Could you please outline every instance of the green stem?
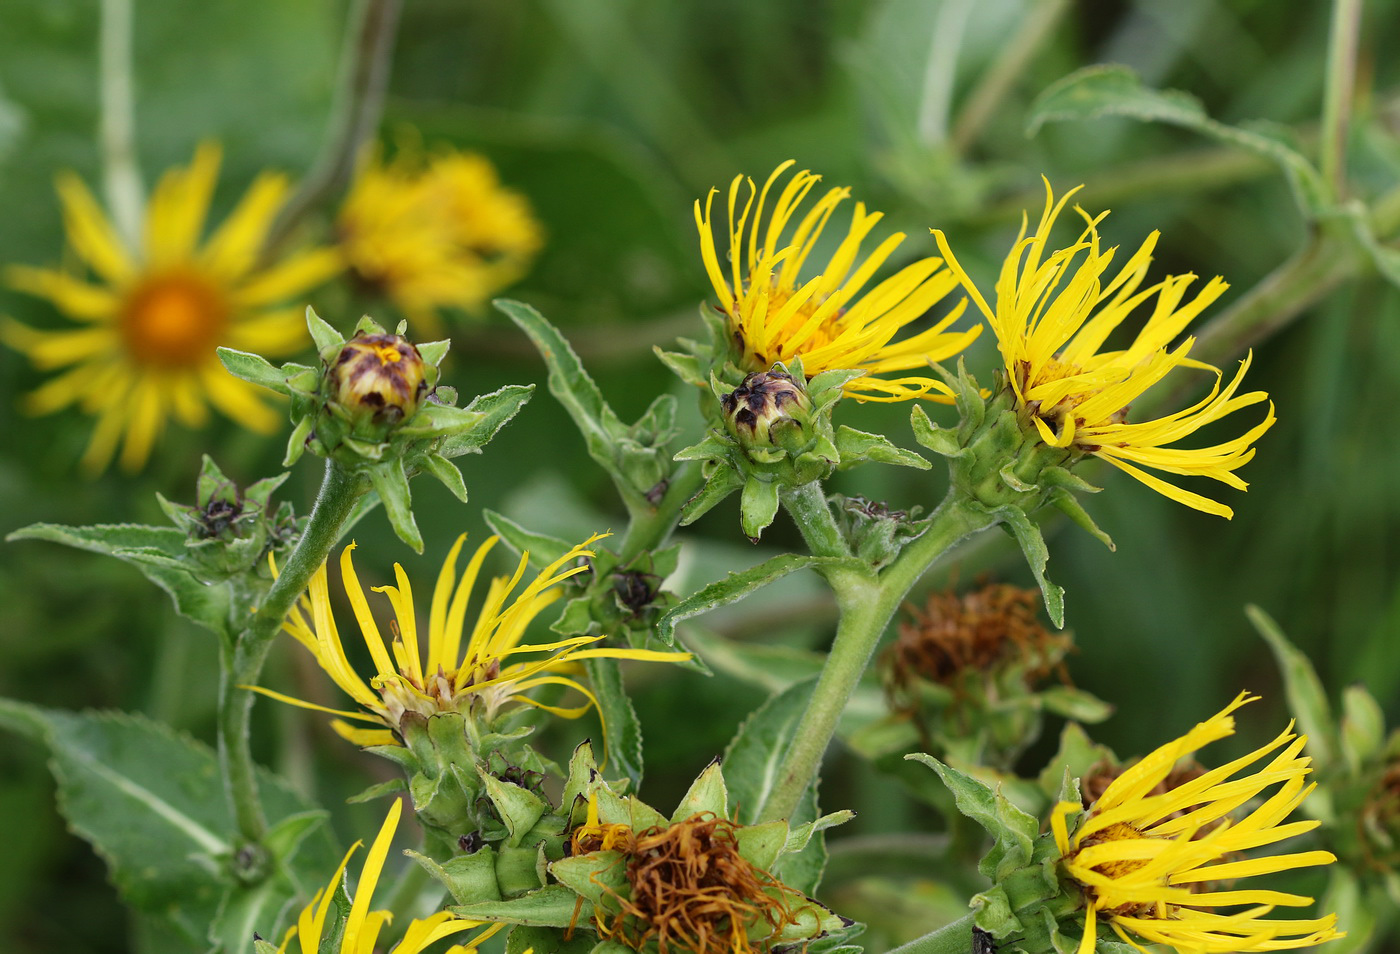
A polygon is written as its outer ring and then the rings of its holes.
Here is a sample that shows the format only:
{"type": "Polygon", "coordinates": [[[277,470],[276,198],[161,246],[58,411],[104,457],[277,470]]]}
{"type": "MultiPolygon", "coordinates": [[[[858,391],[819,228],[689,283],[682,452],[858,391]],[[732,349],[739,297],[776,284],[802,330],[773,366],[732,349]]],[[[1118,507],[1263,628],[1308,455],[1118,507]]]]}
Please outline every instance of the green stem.
{"type": "Polygon", "coordinates": [[[645,551],[653,550],[662,545],[677,525],[681,509],[687,500],[697,492],[704,481],[698,465],[693,462],[682,462],[677,468],[661,498],[655,505],[633,503],[631,494],[623,493],[623,497],[629,508],[629,525],[621,544],[619,559],[625,564],[645,551]]]}
{"type": "Polygon", "coordinates": [[[1323,179],[1331,187],[1333,201],[1339,201],[1345,197],[1345,164],[1346,144],[1355,84],[1357,49],[1362,8],[1361,0],[1334,0],[1331,24],[1321,128],[1320,169],[1323,179]]]}
{"type": "Polygon", "coordinates": [[[381,117],[402,0],[360,0],[350,20],[341,67],[339,87],[330,125],[316,164],[296,192],[283,208],[266,241],[264,251],[269,256],[286,240],[302,217],[348,181],[361,148],[378,125],[381,117]]]}
{"type": "Polygon", "coordinates": [[[232,646],[226,648],[222,659],[218,723],[218,754],[226,792],[240,837],[251,845],[260,842],[266,833],[266,822],[258,795],[255,765],[251,754],[249,724],[253,693],[242,687],[256,684],[273,640],[288,612],[340,537],[344,526],[367,487],[366,482],[357,474],[328,459],[321,489],[302,535],[262,603],[252,613],[247,626],[232,646]]]}
{"type": "Polygon", "coordinates": [[[820,481],[813,481],[803,485],[782,490],[780,499],[797,525],[811,553],[816,556],[827,557],[847,557],[851,555],[849,547],[833,517],[820,481]]]}
{"type": "Polygon", "coordinates": [[[986,123],[996,112],[1005,96],[1069,6],[1068,0],[1042,0],[1031,5],[1017,32],[1003,48],[996,60],[982,76],[955,121],[951,141],[954,152],[960,155],[976,140],[986,123]]]}
{"type": "Polygon", "coordinates": [[[144,208],[144,190],[136,157],[132,56],[133,0],[102,0],[100,11],[100,136],[103,160],[104,189],[109,209],[119,232],[134,247],[139,247],[143,228],[144,208]]]}
{"type": "Polygon", "coordinates": [[[970,0],[951,0],[940,5],[928,49],[916,130],[919,142],[927,146],[940,146],[947,140],[949,118],[956,76],[957,55],[972,5],[970,0]]]}
{"type": "Polygon", "coordinates": [[[973,950],[972,942],[973,914],[969,913],[937,930],[914,940],[892,950],[889,954],[966,954],[973,950]]]}
{"type": "Polygon", "coordinates": [[[936,559],[969,534],[993,524],[994,519],[965,505],[962,500],[950,494],[930,518],[930,526],[877,578],[868,570],[830,568],[824,573],[835,594],[840,614],[836,636],[797,733],[779,772],[774,791],[762,813],[763,820],[791,818],[808,786],[812,784],[843,710],[867,666],[880,637],[910,588],[936,559]]]}

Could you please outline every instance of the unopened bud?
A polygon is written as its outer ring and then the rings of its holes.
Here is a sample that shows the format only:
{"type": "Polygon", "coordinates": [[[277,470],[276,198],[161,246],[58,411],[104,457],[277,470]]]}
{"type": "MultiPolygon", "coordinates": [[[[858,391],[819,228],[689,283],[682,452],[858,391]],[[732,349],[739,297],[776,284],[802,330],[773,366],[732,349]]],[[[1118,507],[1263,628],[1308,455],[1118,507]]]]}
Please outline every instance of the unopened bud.
{"type": "Polygon", "coordinates": [[[722,397],[721,404],[727,426],[733,436],[747,444],[774,444],[779,442],[774,431],[788,425],[800,426],[809,417],[811,405],[805,386],[785,371],[772,371],[750,373],[738,388],[722,397]]]}
{"type": "Polygon", "coordinates": [[[331,396],[353,419],[375,424],[396,424],[414,414],[427,390],[424,361],[417,348],[403,337],[389,334],[359,334],[346,342],[328,372],[331,396]]]}

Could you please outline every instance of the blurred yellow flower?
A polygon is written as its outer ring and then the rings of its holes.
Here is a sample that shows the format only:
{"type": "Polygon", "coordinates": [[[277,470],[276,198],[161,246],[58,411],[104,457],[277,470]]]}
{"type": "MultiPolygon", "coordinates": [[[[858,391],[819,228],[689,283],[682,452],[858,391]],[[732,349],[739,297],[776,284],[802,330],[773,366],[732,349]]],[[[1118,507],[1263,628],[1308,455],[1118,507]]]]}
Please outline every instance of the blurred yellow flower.
{"type": "Polygon", "coordinates": [[[425,162],[416,152],[403,152],[387,164],[376,150],[363,158],[354,183],[341,208],[337,224],[341,246],[358,282],[387,297],[429,336],[442,330],[437,310],[446,307],[477,311],[495,294],[524,275],[543,243],[543,231],[524,196],[503,186],[491,162],[477,154],[454,151],[440,152],[425,162]]]}
{"type": "Polygon", "coordinates": [[[1101,251],[1097,225],[1108,213],[1093,217],[1076,207],[1087,224],[1075,245],[1050,252],[1050,231],[1075,189],[1056,202],[1047,180],[1047,202],[1035,233],[1027,237],[1024,219],[1020,236],[1005,260],[996,287],[996,308],[991,308],[953,254],[941,230],[933,232],[949,266],[981,310],[996,334],[1012,388],[1046,444],[1096,455],[1173,500],[1202,511],[1231,518],[1230,507],[1146,473],[1138,465],[1181,475],[1210,477],[1242,491],[1248,485],[1233,472],[1254,457],[1253,444],[1275,421],[1272,403],[1263,420],[1241,436],[1214,446],[1188,449],[1167,447],[1239,409],[1268,400],[1264,391],[1236,394],[1252,358],[1246,356],[1230,383],[1221,389],[1221,370],[1188,357],[1195,338],[1187,337],[1173,348],[1173,339],[1229,286],[1217,276],[1188,301],[1184,300],[1195,275],[1170,276],[1140,291],[1159,233],[1154,232],[1111,279],[1104,281],[1117,249],[1101,251]],[[1153,421],[1128,422],[1128,406],[1178,366],[1213,372],[1217,381],[1209,394],[1196,404],[1153,421]],[[1136,309],[1150,301],[1151,314],[1134,339],[1125,349],[1102,350],[1108,338],[1136,309]]]}
{"type": "Polygon", "coordinates": [[[59,176],[57,184],[69,244],[94,278],[69,270],[11,266],[4,273],[12,288],[49,300],[68,317],[86,327],[64,331],[40,331],[8,318],[0,326],[0,337],[42,369],[70,368],[27,396],[26,409],[44,415],[75,404],[98,420],[81,464],[90,475],[104,471],[121,443],[120,466],[128,472],[141,468],[170,416],[193,428],[205,425],[208,403],[245,427],[266,433],[276,429],[281,415],[255,396],[257,388],[226,373],[215,354],[219,345],[275,356],[295,352],[305,341],[304,305],[280,307],[342,269],[339,253],[327,248],[310,248],[273,263],[260,261],[263,243],[290,187],[286,176],[262,173],[222,225],[200,243],[222,156],[218,145],[200,144],[189,167],[167,170],[149,199],[141,241],[133,245],[117,232],[82,181],[70,172],[59,176]]]}
{"type": "Polygon", "coordinates": [[[820,177],[805,170],[795,173],[781,189],[770,212],[767,208],[769,193],[794,161],[779,164],[759,192],[751,179],[735,176],[728,193],[728,259],[722,259],[715,242],[712,209],[716,189],[694,207],[703,260],[726,318],[736,362],[744,372],[768,371],[776,361],[786,364],[799,354],[808,377],[831,369],[863,369],[868,373],[848,383],[843,390],[858,400],[901,401],[924,396],[947,400],[952,393],[940,379],[923,375],[884,377],[888,373],[924,368],[958,354],[980,334],[981,325],[954,334],[946,331],[965,311],[965,299],[929,327],[897,342],[891,339],[919,321],[958,284],[956,276],[941,268],[942,260],[933,256],[908,264],[867,291],[866,286],[906,236],[894,232],[859,262],[861,246],[883,216],[856,202],[850,225],[818,275],[800,283],[799,276],[834,211],[850,194],[847,188],[830,188],[788,231],[799,209],[820,177]],[[749,192],[740,209],[740,192],[745,181],[749,192]]]}
{"type": "MultiPolygon", "coordinates": [[[[370,911],[374,891],[381,876],[391,843],[402,813],[402,801],[395,798],[362,867],[340,943],[335,950],[338,954],[374,954],[381,929],[391,920],[391,912],[384,910],[370,911]]],[[[332,902],[350,858],[363,843],[357,841],[350,849],[324,889],[320,889],[301,913],[296,924],[288,932],[278,949],[278,954],[285,954],[293,937],[297,940],[300,954],[318,954],[332,902]]],[[[391,954],[418,954],[442,939],[480,926],[481,922],[454,918],[449,911],[442,911],[427,918],[412,921],[391,954]]],[[[495,924],[483,931],[467,945],[453,945],[445,954],[467,954],[475,951],[480,943],[503,928],[505,924],[495,924]]]]}
{"type": "Polygon", "coordinates": [[[1086,926],[1078,954],[1094,951],[1097,919],[1105,917],[1122,939],[1135,946],[1126,931],[1149,942],[1170,945],[1182,952],[1250,952],[1306,947],[1344,936],[1336,930],[1336,914],[1314,919],[1268,919],[1273,907],[1312,904],[1312,898],[1257,888],[1218,888],[1215,883],[1334,862],[1332,852],[1318,850],[1244,858],[1245,853],[1315,829],[1319,821],[1282,822],[1317,785],[1304,783],[1311,759],[1300,756],[1307,739],[1288,728],[1270,743],[1249,754],[1164,791],[1159,790],[1178,760],[1234,732],[1233,711],[1256,698],[1242,692],[1229,706],[1182,737],[1159,748],[1114,780],[1070,833],[1065,818],[1083,810],[1078,802],[1061,802],[1050,819],[1063,870],[1083,888],[1087,904],[1086,926]],[[1276,784],[1281,786],[1238,821],[1228,816],[1276,784]],[[1282,747],[1268,764],[1248,775],[1231,777],[1282,747]],[[1218,914],[1213,908],[1254,905],[1242,911],[1218,914]]]}
{"type": "Polygon", "coordinates": [[[332,613],[325,564],[314,574],[307,593],[282,628],[303,644],[337,685],[367,712],[328,709],[265,689],[257,691],[287,703],[385,727],[361,730],[338,720],[331,724],[342,736],[359,745],[399,744],[394,732],[407,711],[429,716],[441,711],[462,711],[488,723],[510,703],[524,703],[566,718],[578,718],[597,705],[593,693],[571,676],[585,659],[606,658],[680,662],[690,658],[690,653],[618,648],[584,648],[606,637],[580,636],[539,644],[520,644],[530,622],[561,595],[557,585],[588,568],[586,560],[595,554],[586,547],[607,534],[599,534],[575,547],[545,568],[506,605],[527,570],[528,554],[522,555],[513,576],[492,579],[471,633],[466,632],[466,612],[482,563],[499,538],[492,536],[476,550],[459,579],[455,568],[466,536],[460,536],[448,554],[434,588],[428,620],[426,656],[421,650],[411,585],[402,567],[395,563],[396,585],[374,588],[386,594],[395,613],[391,640],[385,640],[371,613],[352,562],[353,543],[342,552],[340,563],[342,582],[376,671],[365,681],[349,663],[332,613]],[[542,685],[558,685],[578,691],[587,701],[576,707],[549,706],[524,694],[542,685]],[[543,654],[545,658],[516,663],[511,657],[543,654]]]}

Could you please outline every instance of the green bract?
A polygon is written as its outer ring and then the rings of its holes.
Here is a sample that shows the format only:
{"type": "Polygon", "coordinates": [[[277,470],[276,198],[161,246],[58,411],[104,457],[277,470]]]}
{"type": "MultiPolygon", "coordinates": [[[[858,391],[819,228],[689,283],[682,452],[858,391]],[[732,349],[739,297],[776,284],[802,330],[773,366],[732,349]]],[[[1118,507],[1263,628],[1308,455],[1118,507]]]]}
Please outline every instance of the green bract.
{"type": "MultiPolygon", "coordinates": [[[[424,470],[439,479],[460,501],[467,501],[467,488],[450,458],[478,451],[529,399],[534,386],[510,386],[477,398],[465,408],[456,407],[457,394],[454,388],[439,385],[439,365],[450,348],[447,339],[415,347],[398,337],[401,347],[371,317],[362,317],[350,342],[308,307],[307,322],[322,362],[319,368],[289,362],[278,369],[259,356],[220,347],[219,356],[231,374],[290,397],[293,427],[285,463],[290,467],[307,449],[365,477],[377,492],[399,537],[421,553],[423,540],[412,515],[408,478],[424,470]],[[408,372],[376,381],[373,374],[357,380],[346,369],[374,345],[396,349],[408,372]]],[[[407,325],[401,321],[397,331],[401,334],[407,325]]]]}
{"type": "Polygon", "coordinates": [[[929,465],[921,456],[898,448],[882,437],[845,427],[833,428],[830,414],[842,395],[842,386],[865,372],[857,370],[831,370],[807,380],[799,357],[788,366],[776,362],[770,371],[750,373],[739,387],[731,389],[712,373],[709,386],[722,411],[723,429],[712,427],[704,440],[675,454],[677,460],[701,460],[707,483],[683,507],[681,525],[692,523],[735,490],[741,489],[741,524],[744,533],[755,542],[777,514],[780,490],[809,484],[868,460],[926,469],[929,465]]]}

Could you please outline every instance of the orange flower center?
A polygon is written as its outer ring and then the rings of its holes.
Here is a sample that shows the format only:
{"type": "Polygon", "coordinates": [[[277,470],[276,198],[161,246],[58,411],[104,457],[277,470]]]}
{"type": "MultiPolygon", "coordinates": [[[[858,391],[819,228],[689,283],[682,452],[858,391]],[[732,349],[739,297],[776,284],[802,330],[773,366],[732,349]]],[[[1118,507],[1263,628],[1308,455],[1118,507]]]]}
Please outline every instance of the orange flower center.
{"type": "Polygon", "coordinates": [[[230,314],[229,302],[222,291],[200,275],[184,271],[174,271],[148,277],[128,294],[120,312],[119,327],[128,352],[138,363],[169,368],[186,368],[200,364],[211,358],[229,322],[230,314]]]}
{"type": "MultiPolygon", "coordinates": [[[[743,356],[742,369],[752,371],[767,371],[778,361],[788,364],[794,357],[829,345],[840,330],[838,323],[840,311],[826,320],[796,348],[787,346],[787,342],[801,330],[820,306],[821,302],[809,300],[778,326],[770,325],[791,298],[791,293],[784,291],[771,291],[764,323],[770,328],[768,336],[771,344],[768,348],[760,348],[756,342],[748,341],[740,322],[730,315],[729,324],[735,346],[743,356]]],[[[810,375],[823,369],[810,367],[807,371],[810,375]]]]}

